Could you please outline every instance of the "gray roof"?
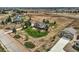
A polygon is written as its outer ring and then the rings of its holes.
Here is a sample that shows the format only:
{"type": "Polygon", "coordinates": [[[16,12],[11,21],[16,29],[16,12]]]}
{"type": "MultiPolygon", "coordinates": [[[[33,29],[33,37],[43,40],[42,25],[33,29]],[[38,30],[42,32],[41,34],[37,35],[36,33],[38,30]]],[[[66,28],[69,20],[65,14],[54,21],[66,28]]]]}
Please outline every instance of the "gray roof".
{"type": "Polygon", "coordinates": [[[14,19],[14,21],[21,21],[21,15],[16,15],[14,19]]]}
{"type": "Polygon", "coordinates": [[[72,27],[67,27],[69,28],[66,28],[62,31],[68,32],[74,34],[76,34],[77,31],[72,27]]]}
{"type": "Polygon", "coordinates": [[[42,22],[37,22],[34,24],[34,27],[36,27],[41,29],[45,29],[47,26],[48,25],[42,22]]]}
{"type": "Polygon", "coordinates": [[[79,41],[78,40],[75,42],[79,44],[79,41]]]}
{"type": "Polygon", "coordinates": [[[79,47],[79,41],[76,41],[75,47],[76,46],[78,49],[79,47]]]}

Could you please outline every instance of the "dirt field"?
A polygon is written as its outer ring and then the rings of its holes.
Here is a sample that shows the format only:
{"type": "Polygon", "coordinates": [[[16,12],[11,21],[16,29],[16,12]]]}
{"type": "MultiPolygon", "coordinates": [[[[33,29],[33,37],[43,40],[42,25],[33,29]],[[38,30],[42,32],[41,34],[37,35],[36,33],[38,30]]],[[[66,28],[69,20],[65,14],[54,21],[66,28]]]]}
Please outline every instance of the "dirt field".
{"type": "Polygon", "coordinates": [[[0,14],[0,20],[2,20],[9,16],[9,14],[0,14]]]}

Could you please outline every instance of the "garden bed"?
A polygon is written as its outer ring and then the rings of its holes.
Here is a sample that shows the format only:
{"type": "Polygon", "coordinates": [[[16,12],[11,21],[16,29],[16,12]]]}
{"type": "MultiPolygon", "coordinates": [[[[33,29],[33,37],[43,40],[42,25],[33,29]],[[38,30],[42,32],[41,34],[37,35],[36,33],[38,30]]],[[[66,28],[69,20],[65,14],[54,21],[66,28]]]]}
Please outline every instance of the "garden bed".
{"type": "Polygon", "coordinates": [[[26,48],[34,48],[36,46],[31,42],[25,42],[25,44],[24,44],[26,48]]]}

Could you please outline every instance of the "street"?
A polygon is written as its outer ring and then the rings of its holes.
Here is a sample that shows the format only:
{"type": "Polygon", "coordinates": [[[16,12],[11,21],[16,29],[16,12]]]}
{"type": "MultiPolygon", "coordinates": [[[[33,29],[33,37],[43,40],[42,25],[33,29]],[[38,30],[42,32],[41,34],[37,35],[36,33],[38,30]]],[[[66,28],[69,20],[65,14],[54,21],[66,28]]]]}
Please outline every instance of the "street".
{"type": "Polygon", "coordinates": [[[6,33],[2,30],[0,30],[0,40],[4,45],[6,47],[8,51],[13,52],[21,52],[28,51],[26,48],[13,38],[9,35],[8,34],[4,34],[6,33]]]}

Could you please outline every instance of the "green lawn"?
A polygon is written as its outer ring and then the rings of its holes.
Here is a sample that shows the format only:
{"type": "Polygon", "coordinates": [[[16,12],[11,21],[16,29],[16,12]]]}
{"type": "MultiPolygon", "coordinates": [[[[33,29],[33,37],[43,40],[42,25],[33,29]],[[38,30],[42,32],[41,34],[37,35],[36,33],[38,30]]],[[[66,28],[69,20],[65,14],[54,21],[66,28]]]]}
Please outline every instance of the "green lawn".
{"type": "Polygon", "coordinates": [[[43,32],[37,31],[39,30],[32,29],[32,27],[27,27],[29,28],[25,29],[25,33],[26,32],[31,36],[36,38],[45,36],[49,33],[45,31],[43,32]]]}

